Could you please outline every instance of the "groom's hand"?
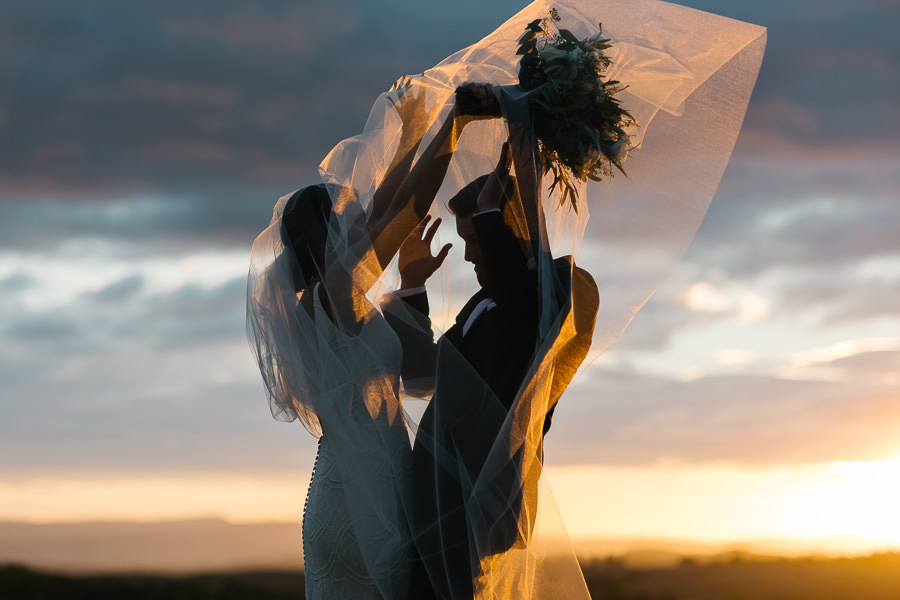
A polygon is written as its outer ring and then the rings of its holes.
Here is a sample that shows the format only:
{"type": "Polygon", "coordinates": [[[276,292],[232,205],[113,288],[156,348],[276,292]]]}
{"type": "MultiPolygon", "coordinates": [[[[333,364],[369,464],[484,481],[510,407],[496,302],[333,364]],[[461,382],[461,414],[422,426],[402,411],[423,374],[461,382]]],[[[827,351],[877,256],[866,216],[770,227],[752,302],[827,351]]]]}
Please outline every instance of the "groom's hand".
{"type": "Polygon", "coordinates": [[[439,218],[429,227],[426,227],[432,216],[427,215],[409,235],[400,247],[398,258],[402,289],[409,289],[423,286],[428,278],[439,268],[448,254],[452,244],[445,244],[435,256],[431,254],[431,242],[443,219],[439,218]]]}
{"type": "Polygon", "coordinates": [[[509,172],[511,164],[511,157],[509,143],[505,142],[502,146],[500,156],[496,166],[489,176],[477,199],[477,206],[478,212],[481,212],[502,207],[509,178],[509,172]]]}

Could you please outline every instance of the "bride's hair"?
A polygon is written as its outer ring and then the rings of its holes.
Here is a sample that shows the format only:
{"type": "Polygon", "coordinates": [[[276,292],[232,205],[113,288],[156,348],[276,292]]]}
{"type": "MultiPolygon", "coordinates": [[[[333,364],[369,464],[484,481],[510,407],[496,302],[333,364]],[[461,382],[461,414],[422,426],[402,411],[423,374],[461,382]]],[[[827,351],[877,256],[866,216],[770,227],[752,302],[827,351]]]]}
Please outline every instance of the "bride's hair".
{"type": "Polygon", "coordinates": [[[313,279],[317,278],[324,264],[325,249],[328,232],[328,224],[332,211],[332,201],[324,183],[301,188],[291,196],[286,203],[282,214],[281,227],[281,238],[286,252],[289,248],[296,259],[293,271],[296,292],[300,291],[308,286],[313,279]]]}

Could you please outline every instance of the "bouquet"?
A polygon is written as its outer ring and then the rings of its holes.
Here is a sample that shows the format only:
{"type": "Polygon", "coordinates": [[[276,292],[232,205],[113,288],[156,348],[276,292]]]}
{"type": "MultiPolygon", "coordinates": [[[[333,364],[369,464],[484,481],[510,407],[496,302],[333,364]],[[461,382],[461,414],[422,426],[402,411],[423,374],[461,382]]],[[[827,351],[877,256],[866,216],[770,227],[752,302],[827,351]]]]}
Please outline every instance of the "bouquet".
{"type": "MultiPolygon", "coordinates": [[[[530,22],[520,39],[517,54],[522,56],[519,68],[519,86],[527,92],[534,132],[537,139],[544,172],[552,171],[554,179],[549,188],[551,192],[559,185],[562,205],[568,200],[577,211],[575,181],[600,180],[614,175],[613,167],[624,174],[623,163],[632,147],[625,128],[637,126],[633,118],[619,103],[614,95],[623,89],[620,82],[602,78],[611,63],[603,51],[610,47],[609,40],[602,37],[602,24],[598,25],[598,33],[579,41],[569,30],[556,27],[560,19],[557,9],[550,9],[548,17],[530,22]]],[[[467,99],[463,89],[457,92],[462,111],[473,104],[467,99]]]]}

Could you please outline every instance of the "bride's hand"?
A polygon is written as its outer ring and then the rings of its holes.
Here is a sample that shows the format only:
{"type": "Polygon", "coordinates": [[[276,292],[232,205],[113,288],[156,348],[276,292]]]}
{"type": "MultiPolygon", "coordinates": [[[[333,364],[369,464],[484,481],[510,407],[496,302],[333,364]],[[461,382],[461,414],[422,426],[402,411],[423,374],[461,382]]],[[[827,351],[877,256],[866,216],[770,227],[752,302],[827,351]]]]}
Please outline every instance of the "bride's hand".
{"type": "Polygon", "coordinates": [[[492,84],[477,82],[465,82],[456,89],[456,105],[460,114],[472,117],[489,118],[501,116],[500,105],[494,93],[494,88],[492,84]]]}
{"type": "Polygon", "coordinates": [[[452,244],[445,244],[436,255],[432,256],[430,245],[435,234],[442,221],[439,217],[432,225],[425,229],[432,216],[427,215],[407,237],[399,249],[398,264],[401,280],[401,289],[409,289],[423,286],[427,280],[441,265],[448,254],[452,244]]]}
{"type": "Polygon", "coordinates": [[[426,92],[416,87],[407,86],[398,86],[390,93],[388,97],[401,120],[402,126],[402,135],[408,138],[420,138],[430,124],[439,107],[434,105],[431,110],[427,109],[425,100],[426,92]]]}

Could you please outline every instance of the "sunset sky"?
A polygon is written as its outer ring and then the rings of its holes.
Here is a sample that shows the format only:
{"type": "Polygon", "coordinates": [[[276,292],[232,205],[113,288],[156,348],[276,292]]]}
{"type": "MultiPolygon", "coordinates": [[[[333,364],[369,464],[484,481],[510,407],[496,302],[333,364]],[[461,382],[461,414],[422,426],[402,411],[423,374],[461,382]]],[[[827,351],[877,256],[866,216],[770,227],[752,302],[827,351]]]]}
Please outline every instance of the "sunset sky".
{"type": "MultiPolygon", "coordinates": [[[[316,166],[335,143],[362,130],[371,102],[402,74],[420,72],[484,36],[524,6],[521,0],[398,0],[97,2],[6,0],[0,5],[0,521],[154,520],[218,515],[235,521],[299,521],[316,442],[300,425],[274,422],[244,334],[245,285],[250,246],[279,196],[315,181],[316,166]]],[[[900,285],[900,4],[894,0],[695,0],[680,3],[768,27],[768,47],[741,135],[706,219],[687,254],[617,344],[583,371],[562,400],[546,443],[546,472],[571,537],[640,536],[717,540],[857,536],[900,549],[900,285]]]]}

